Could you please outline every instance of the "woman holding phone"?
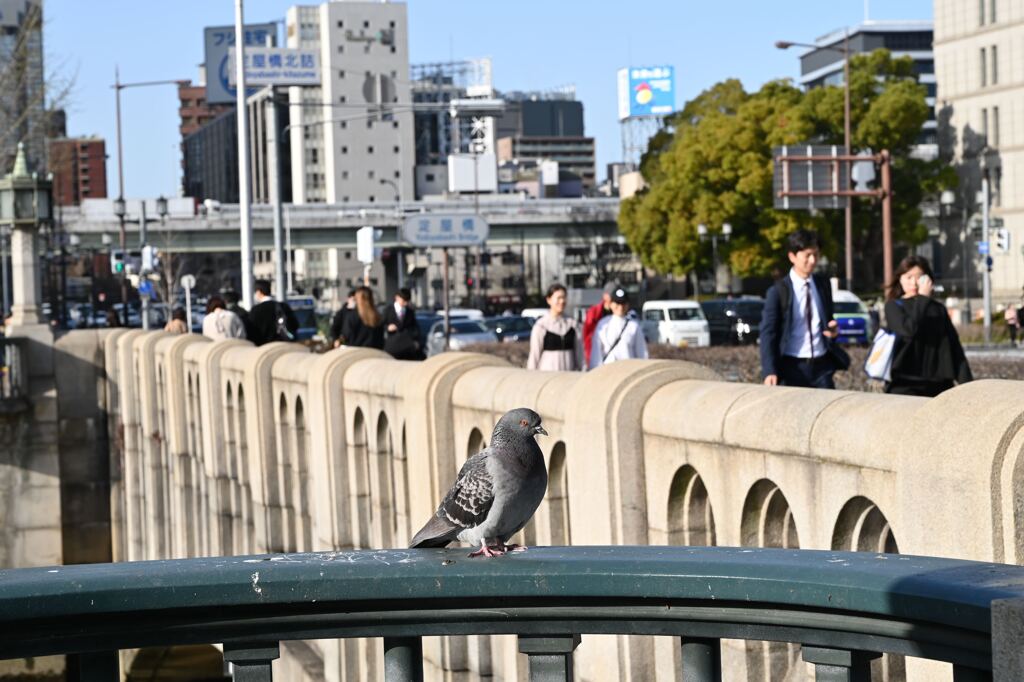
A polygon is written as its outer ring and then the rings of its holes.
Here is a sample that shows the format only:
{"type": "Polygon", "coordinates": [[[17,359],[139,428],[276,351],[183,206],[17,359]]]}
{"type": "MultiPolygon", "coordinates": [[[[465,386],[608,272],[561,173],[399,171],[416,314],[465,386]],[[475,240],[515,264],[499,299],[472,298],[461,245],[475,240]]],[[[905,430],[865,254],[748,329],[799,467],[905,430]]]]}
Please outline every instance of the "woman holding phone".
{"type": "Polygon", "coordinates": [[[953,326],[946,308],[930,296],[934,287],[930,265],[926,259],[919,256],[909,256],[901,261],[888,288],[885,315],[887,328],[897,336],[891,367],[891,381],[885,384],[885,393],[933,397],[959,383],[965,383],[973,378],[956,330],[953,326]]]}

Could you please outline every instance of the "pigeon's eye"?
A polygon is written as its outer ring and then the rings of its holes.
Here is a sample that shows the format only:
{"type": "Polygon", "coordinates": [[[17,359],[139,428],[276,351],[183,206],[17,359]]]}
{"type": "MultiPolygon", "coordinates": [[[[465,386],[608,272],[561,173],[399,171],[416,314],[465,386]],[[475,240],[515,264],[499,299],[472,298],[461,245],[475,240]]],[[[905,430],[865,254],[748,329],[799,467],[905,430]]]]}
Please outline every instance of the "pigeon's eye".
{"type": "Polygon", "coordinates": [[[528,426],[528,420],[524,419],[523,418],[520,422],[521,426],[526,427],[528,426]]]}

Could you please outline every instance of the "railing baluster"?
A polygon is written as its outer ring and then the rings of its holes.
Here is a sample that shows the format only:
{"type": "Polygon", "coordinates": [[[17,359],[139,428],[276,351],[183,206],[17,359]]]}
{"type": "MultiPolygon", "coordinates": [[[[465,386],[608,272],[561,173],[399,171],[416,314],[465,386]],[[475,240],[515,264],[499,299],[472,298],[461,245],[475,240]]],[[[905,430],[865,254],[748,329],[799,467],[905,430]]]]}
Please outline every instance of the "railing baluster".
{"type": "Polygon", "coordinates": [[[116,682],[120,679],[120,675],[118,651],[91,652],[83,653],[78,655],[79,663],[79,678],[81,682],[116,682]]]}
{"type": "Polygon", "coordinates": [[[815,678],[817,682],[871,682],[870,661],[881,656],[881,653],[803,646],[802,651],[803,659],[815,665],[815,678]]]}
{"type": "Polygon", "coordinates": [[[721,665],[720,640],[716,638],[699,638],[681,637],[682,682],[721,682],[721,665]]]}
{"type": "Polygon", "coordinates": [[[383,639],[384,652],[385,682],[423,682],[423,667],[422,640],[418,637],[395,637],[383,639]]]}
{"type": "Polygon", "coordinates": [[[529,655],[529,678],[531,682],[571,682],[573,678],[573,652],[581,640],[580,635],[519,635],[518,640],[519,652],[529,655]]]}
{"type": "Polygon", "coordinates": [[[272,661],[280,656],[279,643],[256,642],[254,643],[224,643],[224,661],[232,664],[232,675],[234,682],[272,682],[272,661]]]}
{"type": "Polygon", "coordinates": [[[953,664],[953,682],[991,682],[993,679],[993,673],[989,671],[985,671],[953,664]]]}

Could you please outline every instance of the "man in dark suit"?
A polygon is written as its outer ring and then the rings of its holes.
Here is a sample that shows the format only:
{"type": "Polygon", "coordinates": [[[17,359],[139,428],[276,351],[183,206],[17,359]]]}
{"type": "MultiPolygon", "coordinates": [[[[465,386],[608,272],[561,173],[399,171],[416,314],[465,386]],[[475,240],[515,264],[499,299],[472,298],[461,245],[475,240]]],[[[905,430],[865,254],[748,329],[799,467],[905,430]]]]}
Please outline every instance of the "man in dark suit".
{"type": "Polygon", "coordinates": [[[283,301],[278,301],[271,297],[271,289],[270,282],[266,280],[256,280],[255,285],[255,304],[250,313],[249,340],[258,346],[275,341],[289,341],[294,340],[298,327],[297,319],[289,305],[283,301]]]}
{"type": "Polygon", "coordinates": [[[762,373],[765,385],[781,385],[823,388],[835,388],[833,377],[835,370],[845,370],[849,365],[849,356],[835,344],[839,326],[834,319],[831,284],[825,276],[813,274],[820,255],[820,242],[816,232],[800,229],[788,235],[787,248],[791,269],[768,290],[760,328],[760,349],[762,373]]]}
{"type": "Polygon", "coordinates": [[[397,359],[418,360],[424,357],[420,347],[419,334],[419,328],[416,322],[414,307],[410,304],[411,294],[409,289],[402,287],[395,296],[393,305],[387,307],[383,314],[383,323],[385,327],[386,336],[384,350],[397,359]]]}

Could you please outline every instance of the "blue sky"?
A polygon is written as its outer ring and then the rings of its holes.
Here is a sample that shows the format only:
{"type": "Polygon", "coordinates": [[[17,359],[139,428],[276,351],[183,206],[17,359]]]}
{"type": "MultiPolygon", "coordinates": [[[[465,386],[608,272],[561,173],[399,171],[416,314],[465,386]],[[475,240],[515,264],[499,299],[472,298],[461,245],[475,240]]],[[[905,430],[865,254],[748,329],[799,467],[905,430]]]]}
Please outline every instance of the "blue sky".
{"type": "MultiPolygon", "coordinates": [[[[514,3],[474,0],[409,0],[410,52],[413,63],[475,57],[492,57],[495,86],[500,89],[540,89],[572,84],[584,104],[586,132],[597,139],[598,177],[603,179],[605,164],[619,159],[621,146],[616,104],[616,70],[625,66],[672,64],[676,70],[677,107],[716,81],[737,76],[749,89],[775,78],[798,77],[797,50],[779,51],[772,46],[776,39],[809,41],[836,28],[864,20],[865,0],[630,0],[518,0],[514,3]]],[[[107,138],[109,188],[116,193],[116,155],[113,80],[115,63],[120,66],[122,82],[187,78],[195,80],[203,57],[202,27],[233,23],[233,0],[104,0],[98,4],[75,0],[46,0],[45,46],[49,70],[76,78],[68,106],[68,135],[96,134],[107,138]]],[[[122,102],[126,195],[132,197],[176,196],[181,178],[176,88],[165,86],[124,91],[122,102]]],[[[872,0],[869,10],[871,19],[932,19],[932,0],[872,0]]],[[[246,0],[246,21],[282,20],[291,3],[283,0],[246,0]]]]}

